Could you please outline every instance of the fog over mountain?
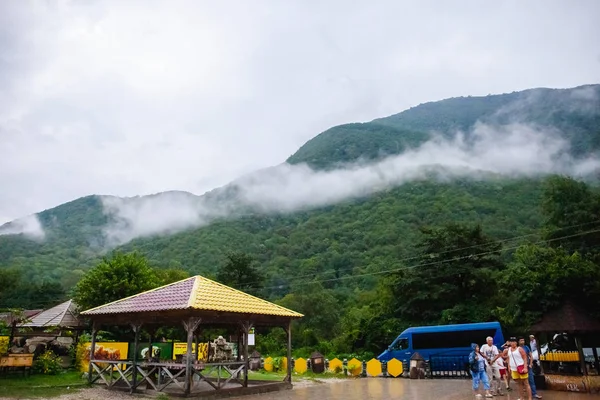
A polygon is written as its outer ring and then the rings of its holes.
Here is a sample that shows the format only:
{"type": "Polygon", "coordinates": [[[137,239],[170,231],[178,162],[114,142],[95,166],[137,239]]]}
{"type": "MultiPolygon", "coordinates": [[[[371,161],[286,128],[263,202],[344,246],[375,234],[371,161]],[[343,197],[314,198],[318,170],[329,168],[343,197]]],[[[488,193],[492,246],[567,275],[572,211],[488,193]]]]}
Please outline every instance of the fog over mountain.
{"type": "Polygon", "coordinates": [[[239,216],[245,213],[273,213],[290,212],[337,203],[349,199],[364,196],[426,177],[446,181],[455,177],[470,177],[474,179],[484,179],[493,173],[508,177],[541,177],[548,174],[563,174],[584,178],[600,171],[600,159],[594,155],[576,160],[571,154],[569,142],[556,130],[524,124],[497,126],[478,123],[469,135],[459,131],[451,138],[436,136],[420,146],[395,156],[390,156],[376,162],[359,161],[337,169],[322,171],[313,169],[305,164],[291,165],[286,163],[247,175],[206,196],[195,197],[188,194],[172,192],[135,199],[106,198],[103,202],[105,212],[113,216],[113,221],[104,229],[110,245],[121,244],[140,236],[171,233],[208,224],[215,219],[239,216]]]}

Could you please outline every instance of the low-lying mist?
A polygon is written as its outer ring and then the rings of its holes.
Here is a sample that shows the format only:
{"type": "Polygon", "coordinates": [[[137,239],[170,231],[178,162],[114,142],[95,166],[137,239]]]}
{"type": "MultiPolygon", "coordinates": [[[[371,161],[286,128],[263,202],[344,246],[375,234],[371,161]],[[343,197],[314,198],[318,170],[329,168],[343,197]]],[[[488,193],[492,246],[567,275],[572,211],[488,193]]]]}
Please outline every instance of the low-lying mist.
{"type": "Polygon", "coordinates": [[[570,154],[570,144],[557,131],[524,124],[513,124],[501,126],[477,124],[468,135],[459,132],[451,139],[433,135],[431,140],[418,147],[376,162],[369,163],[361,161],[334,170],[316,171],[304,164],[296,165],[284,164],[256,172],[203,196],[197,196],[181,192],[169,192],[158,195],[131,199],[107,198],[103,200],[104,211],[111,216],[112,221],[105,229],[107,243],[112,246],[127,242],[137,237],[172,233],[209,224],[217,218],[235,217],[249,212],[272,213],[289,212],[338,203],[345,200],[363,196],[408,182],[432,177],[441,181],[467,176],[482,180],[491,174],[509,177],[541,176],[549,174],[564,174],[583,178],[599,170],[600,160],[596,157],[575,160],[570,154]]]}
{"type": "Polygon", "coordinates": [[[5,235],[16,235],[21,234],[30,239],[38,241],[41,241],[45,239],[45,232],[41,224],[37,215],[30,215],[25,217],[15,220],[1,226],[0,227],[0,236],[5,235]]]}

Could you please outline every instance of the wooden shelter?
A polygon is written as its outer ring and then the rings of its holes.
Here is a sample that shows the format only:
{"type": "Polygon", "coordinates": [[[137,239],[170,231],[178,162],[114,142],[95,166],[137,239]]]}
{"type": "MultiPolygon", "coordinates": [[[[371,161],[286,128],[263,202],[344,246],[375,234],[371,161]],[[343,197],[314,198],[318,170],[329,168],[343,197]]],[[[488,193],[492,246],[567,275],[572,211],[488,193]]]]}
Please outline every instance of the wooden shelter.
{"type": "Polygon", "coordinates": [[[288,338],[288,354],[287,373],[283,383],[271,384],[273,388],[261,388],[257,391],[274,390],[291,387],[291,321],[304,315],[200,276],[195,276],[82,312],[82,316],[89,318],[93,322],[89,370],[90,383],[100,380],[110,387],[124,387],[133,392],[145,385],[146,390],[164,391],[176,388],[177,392],[172,394],[198,395],[207,389],[214,393],[213,389],[226,396],[236,393],[255,393],[257,386],[267,386],[268,384],[249,383],[248,376],[249,363],[248,346],[248,334],[251,328],[257,326],[282,327],[286,330],[288,338]],[[193,359],[193,337],[202,326],[236,326],[243,336],[243,361],[234,360],[220,363],[205,363],[193,359]],[[151,332],[160,326],[174,326],[182,324],[187,334],[187,352],[182,362],[170,362],[154,360],[137,361],[139,334],[142,326],[151,332]],[[133,360],[100,360],[95,357],[96,333],[101,325],[130,325],[135,333],[133,360]],[[113,382],[113,372],[116,368],[117,380],[113,382]],[[227,378],[221,381],[221,373],[227,374],[227,378]],[[218,378],[214,378],[215,370],[218,378]]]}
{"type": "MultiPolygon", "coordinates": [[[[531,327],[531,331],[537,334],[545,334],[550,335],[558,333],[571,335],[574,339],[578,354],[579,368],[585,379],[586,390],[591,391],[596,391],[600,389],[596,387],[600,384],[597,378],[587,377],[588,373],[583,348],[588,347],[592,348],[594,359],[594,363],[596,374],[600,369],[600,364],[597,349],[600,345],[600,320],[593,318],[581,308],[571,301],[567,301],[563,306],[545,314],[540,321],[531,327]]],[[[562,378],[558,380],[567,385],[574,385],[565,378],[562,378]]],[[[546,374],[546,382],[553,380],[550,374],[546,374]]]]}
{"type": "Polygon", "coordinates": [[[19,333],[20,336],[60,336],[63,330],[72,330],[79,331],[83,329],[84,325],[77,315],[77,306],[71,299],[56,306],[38,313],[32,316],[25,322],[17,325],[17,328],[30,328],[19,333]]]}

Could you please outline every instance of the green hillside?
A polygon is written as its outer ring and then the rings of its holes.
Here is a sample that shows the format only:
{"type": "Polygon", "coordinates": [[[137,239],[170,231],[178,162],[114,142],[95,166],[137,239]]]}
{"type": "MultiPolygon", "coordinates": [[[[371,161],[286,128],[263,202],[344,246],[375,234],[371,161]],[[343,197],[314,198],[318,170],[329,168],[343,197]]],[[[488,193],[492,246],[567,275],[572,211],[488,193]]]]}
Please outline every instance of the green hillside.
{"type": "Polygon", "coordinates": [[[328,168],[363,158],[369,160],[392,154],[402,153],[407,147],[415,147],[427,140],[432,132],[440,133],[448,136],[460,131],[469,134],[477,122],[501,125],[512,123],[524,123],[559,130],[563,136],[570,141],[573,155],[585,155],[600,149],[600,85],[588,85],[570,89],[534,89],[506,94],[477,97],[460,97],[422,104],[397,114],[367,123],[342,125],[329,129],[310,140],[286,161],[293,164],[304,162],[316,168],[328,168]]]}
{"type": "MultiPolygon", "coordinates": [[[[286,215],[255,216],[238,200],[235,185],[217,189],[200,198],[208,204],[227,205],[237,215],[247,215],[241,220],[221,220],[212,225],[166,237],[141,238],[125,246],[128,250],[139,246],[160,263],[179,264],[192,271],[213,271],[222,259],[225,247],[238,247],[256,254],[267,269],[279,264],[278,257],[292,255],[294,272],[301,259],[328,253],[328,247],[316,249],[309,245],[306,254],[289,253],[288,243],[273,232],[293,230],[292,243],[299,243],[302,230],[318,229],[319,224],[311,224],[314,218],[343,231],[357,224],[367,233],[384,204],[394,210],[393,216],[406,224],[391,230],[402,232],[403,237],[414,238],[418,227],[425,223],[438,223],[448,220],[464,220],[464,213],[469,212],[474,221],[486,219],[486,224],[493,234],[537,228],[540,224],[535,210],[526,218],[516,218],[515,210],[530,210],[538,203],[539,185],[534,181],[513,181],[504,186],[505,203],[497,203],[489,213],[485,205],[498,199],[489,189],[496,183],[463,181],[440,185],[433,182],[413,183],[363,199],[315,210],[286,215]],[[354,217],[363,207],[372,207],[363,214],[375,213],[365,221],[357,222],[354,217]],[[417,217],[422,211],[431,214],[425,218],[417,217]],[[472,208],[455,208],[458,203],[472,208]],[[443,205],[444,213],[436,211],[443,205]]],[[[310,140],[287,160],[291,164],[305,162],[317,169],[327,169],[358,160],[373,160],[417,146],[429,138],[432,131],[450,134],[458,129],[469,132],[477,121],[493,123],[525,122],[559,129],[572,141],[574,154],[589,153],[600,146],[600,85],[589,85],[571,89],[535,89],[507,94],[478,97],[461,97],[423,104],[394,115],[367,123],[347,124],[331,128],[310,140]]],[[[107,246],[102,230],[113,216],[104,212],[100,196],[88,196],[39,213],[38,217],[46,233],[46,241],[38,242],[16,235],[0,235],[0,266],[22,268],[30,280],[57,280],[70,287],[82,272],[95,263],[107,246]]],[[[414,240],[410,238],[403,246],[410,250],[414,240]]],[[[388,228],[373,226],[373,231],[380,233],[388,228]]],[[[143,198],[133,198],[125,201],[133,203],[143,198]]],[[[367,238],[356,236],[352,240],[362,241],[367,238]]]]}
{"type": "MultiPolygon", "coordinates": [[[[168,266],[181,266],[193,273],[213,274],[223,262],[228,251],[246,251],[258,260],[267,276],[269,287],[294,282],[294,276],[312,274],[316,277],[330,277],[350,274],[354,271],[370,271],[389,268],[398,264],[398,259],[415,255],[415,245],[419,237],[419,227],[436,226],[450,221],[482,224],[490,235],[499,239],[537,232],[541,224],[539,205],[542,182],[534,180],[506,180],[497,178],[489,181],[473,181],[466,179],[444,184],[428,181],[414,182],[370,197],[310,211],[300,212],[289,215],[251,216],[232,221],[221,221],[206,227],[165,237],[135,240],[124,246],[125,250],[138,250],[149,257],[154,264],[168,266]]],[[[268,295],[281,294],[275,290],[268,295]]]]}
{"type": "Polygon", "coordinates": [[[287,162],[291,164],[306,163],[312,167],[319,169],[332,168],[361,159],[368,161],[395,154],[399,154],[408,148],[416,147],[428,140],[429,134],[423,132],[413,131],[372,122],[360,124],[349,124],[333,127],[310,140],[298,150],[295,154],[288,158],[287,162]]]}

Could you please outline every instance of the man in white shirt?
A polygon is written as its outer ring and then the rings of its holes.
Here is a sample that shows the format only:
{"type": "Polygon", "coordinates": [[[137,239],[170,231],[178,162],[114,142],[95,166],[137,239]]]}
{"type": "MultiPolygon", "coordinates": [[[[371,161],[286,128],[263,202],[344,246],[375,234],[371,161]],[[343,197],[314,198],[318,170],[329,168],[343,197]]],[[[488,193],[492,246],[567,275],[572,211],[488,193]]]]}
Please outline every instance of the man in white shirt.
{"type": "Polygon", "coordinates": [[[493,337],[486,337],[486,343],[480,347],[480,353],[487,361],[487,366],[486,371],[491,387],[491,393],[497,395],[500,388],[500,381],[501,377],[500,375],[499,366],[496,361],[500,357],[500,353],[497,348],[493,343],[493,337]]]}

